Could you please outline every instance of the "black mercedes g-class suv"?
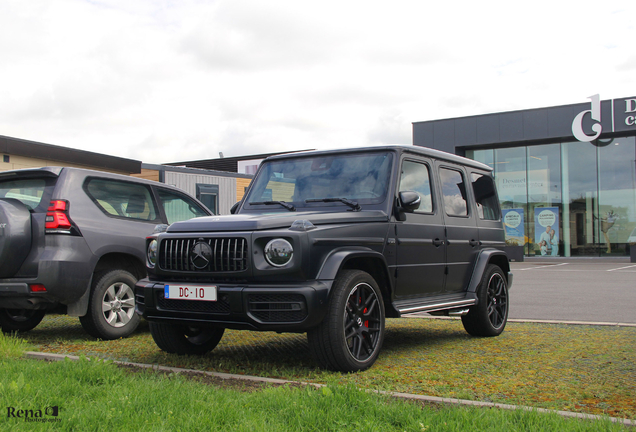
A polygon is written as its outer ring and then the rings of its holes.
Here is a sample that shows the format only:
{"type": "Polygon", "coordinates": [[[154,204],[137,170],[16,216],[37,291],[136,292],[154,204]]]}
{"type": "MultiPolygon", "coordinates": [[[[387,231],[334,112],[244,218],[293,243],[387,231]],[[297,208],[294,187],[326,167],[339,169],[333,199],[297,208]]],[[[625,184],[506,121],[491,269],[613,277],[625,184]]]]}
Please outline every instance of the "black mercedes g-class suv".
{"type": "Polygon", "coordinates": [[[365,370],[375,362],[383,343],[385,318],[416,312],[461,316],[465,329],[474,336],[497,336],[505,329],[508,313],[508,290],[512,282],[499,205],[491,169],[484,164],[443,152],[415,146],[383,146],[378,147],[297,153],[270,157],[262,163],[243,200],[233,208],[233,215],[201,218],[172,224],[167,231],[147,238],[148,278],[140,280],[135,286],[136,310],[149,321],[152,336],[160,349],[177,354],[206,354],[219,343],[225,328],[285,332],[307,332],[310,350],[321,367],[343,371],[365,370]]]}

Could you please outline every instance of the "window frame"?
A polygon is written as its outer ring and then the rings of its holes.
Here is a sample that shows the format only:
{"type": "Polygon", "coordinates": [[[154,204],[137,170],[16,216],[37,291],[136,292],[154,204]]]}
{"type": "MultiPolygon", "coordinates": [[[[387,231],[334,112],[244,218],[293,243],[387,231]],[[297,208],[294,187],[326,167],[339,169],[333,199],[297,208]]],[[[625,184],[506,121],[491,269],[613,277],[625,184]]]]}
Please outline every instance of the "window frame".
{"type": "Polygon", "coordinates": [[[401,186],[404,164],[407,162],[423,165],[426,169],[428,173],[429,190],[431,198],[431,211],[423,211],[418,208],[411,213],[431,215],[436,214],[437,202],[435,195],[435,188],[432,164],[428,161],[405,156],[401,161],[399,168],[399,174],[397,184],[397,193],[408,191],[418,192],[414,190],[408,189],[401,190],[401,186]]]}
{"type": "Polygon", "coordinates": [[[205,204],[201,198],[202,194],[214,196],[215,208],[211,209],[206,206],[214,216],[220,214],[219,205],[219,184],[196,183],[196,199],[205,205],[205,204]]]}
{"type": "Polygon", "coordinates": [[[86,194],[93,203],[102,213],[108,217],[123,220],[147,223],[163,223],[162,218],[162,213],[159,211],[154,194],[151,186],[146,184],[123,180],[96,176],[88,176],[84,181],[82,188],[86,194]],[[153,219],[143,219],[117,214],[113,214],[104,208],[97,198],[93,195],[89,189],[89,184],[94,180],[129,185],[140,187],[146,190],[150,199],[149,204],[154,212],[155,218],[153,219]]]}
{"type": "Polygon", "coordinates": [[[502,221],[502,212],[501,205],[499,201],[495,180],[491,174],[472,170],[471,169],[468,173],[471,180],[471,191],[475,205],[475,211],[478,219],[483,221],[487,221],[498,222],[502,221]],[[490,178],[490,182],[492,186],[495,193],[495,199],[496,209],[498,217],[497,219],[482,218],[480,214],[479,208],[479,204],[474,188],[473,184],[472,177],[477,175],[478,176],[490,178]]]}
{"type": "Polygon", "coordinates": [[[442,204],[439,208],[443,208],[444,217],[445,216],[456,218],[469,219],[473,216],[472,201],[470,196],[473,192],[468,190],[472,188],[472,182],[469,189],[467,186],[466,178],[466,170],[461,166],[456,166],[441,164],[437,168],[437,173],[440,185],[440,197],[442,204]],[[446,196],[444,192],[444,184],[441,174],[442,170],[453,171],[460,174],[465,190],[464,202],[466,203],[466,215],[452,214],[448,214],[446,207],[446,196]]]}

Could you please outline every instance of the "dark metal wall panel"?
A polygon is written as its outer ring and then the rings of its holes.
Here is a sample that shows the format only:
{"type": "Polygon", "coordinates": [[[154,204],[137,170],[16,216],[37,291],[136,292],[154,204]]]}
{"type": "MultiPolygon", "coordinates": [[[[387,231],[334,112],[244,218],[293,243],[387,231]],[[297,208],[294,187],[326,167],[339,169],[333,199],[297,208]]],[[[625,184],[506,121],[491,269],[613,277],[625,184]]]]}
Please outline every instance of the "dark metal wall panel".
{"type": "Polygon", "coordinates": [[[569,105],[571,106],[565,106],[549,108],[547,117],[548,123],[547,137],[568,137],[572,135],[571,123],[577,113],[584,109],[580,107],[569,105]]]}
{"type": "Polygon", "coordinates": [[[477,122],[477,144],[486,144],[496,142],[500,142],[500,116],[496,115],[488,115],[483,117],[482,121],[477,122]]]}
{"type": "Polygon", "coordinates": [[[455,125],[454,120],[442,120],[438,122],[437,121],[434,127],[433,148],[444,151],[448,151],[447,148],[454,148],[455,144],[455,125]]]}
{"type": "Polygon", "coordinates": [[[477,144],[477,119],[474,117],[468,117],[464,118],[460,118],[455,120],[455,143],[462,143],[462,145],[473,145],[477,144]]]}
{"type": "Polygon", "coordinates": [[[433,148],[434,134],[434,126],[433,122],[421,122],[413,124],[413,144],[420,146],[433,148]]]}
{"type": "Polygon", "coordinates": [[[516,112],[512,112],[499,114],[500,121],[499,122],[500,133],[499,134],[501,142],[511,142],[518,141],[523,139],[523,113],[518,111],[516,112]]]}
{"type": "Polygon", "coordinates": [[[537,140],[544,139],[548,134],[548,113],[546,109],[542,109],[538,110],[530,110],[523,113],[523,140],[537,140]]]}
{"type": "MultiPolygon", "coordinates": [[[[575,140],[572,130],[572,124],[578,114],[591,110],[591,100],[590,102],[544,108],[490,114],[460,118],[413,123],[413,144],[437,149],[458,154],[471,147],[490,147],[499,145],[536,144],[565,140],[575,140]]],[[[601,115],[602,137],[612,133],[621,134],[636,134],[636,96],[618,99],[601,101],[601,115]]],[[[583,116],[582,126],[584,133],[590,136],[595,135],[591,127],[599,122],[591,118],[590,112],[583,116]]]]}

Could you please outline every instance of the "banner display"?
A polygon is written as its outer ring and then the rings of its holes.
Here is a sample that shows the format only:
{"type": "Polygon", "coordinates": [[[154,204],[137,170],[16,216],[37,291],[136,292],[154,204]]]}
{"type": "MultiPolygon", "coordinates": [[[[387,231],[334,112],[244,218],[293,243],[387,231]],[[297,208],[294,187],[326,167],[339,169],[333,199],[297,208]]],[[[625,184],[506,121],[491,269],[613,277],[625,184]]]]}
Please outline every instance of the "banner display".
{"type": "Polygon", "coordinates": [[[538,246],[542,256],[558,256],[559,232],[559,207],[536,207],[534,210],[535,236],[535,244],[538,246]]]}
{"type": "Polygon", "coordinates": [[[525,235],[524,210],[520,208],[515,209],[503,209],[502,214],[504,223],[506,242],[507,246],[525,246],[525,235]]]}

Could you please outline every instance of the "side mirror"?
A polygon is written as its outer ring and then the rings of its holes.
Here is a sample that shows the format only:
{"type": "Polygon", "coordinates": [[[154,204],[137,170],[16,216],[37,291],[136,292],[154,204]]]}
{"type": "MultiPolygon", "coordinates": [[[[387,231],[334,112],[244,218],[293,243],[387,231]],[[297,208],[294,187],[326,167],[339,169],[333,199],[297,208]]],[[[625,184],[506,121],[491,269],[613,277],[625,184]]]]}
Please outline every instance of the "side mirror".
{"type": "Polygon", "coordinates": [[[420,195],[416,192],[412,191],[406,191],[402,192],[399,192],[398,197],[399,195],[399,205],[402,210],[406,212],[412,212],[418,209],[421,203],[421,199],[420,195]]]}
{"type": "Polygon", "coordinates": [[[230,214],[236,214],[237,211],[242,201],[238,201],[240,202],[237,202],[232,206],[230,210],[230,214]]]}

